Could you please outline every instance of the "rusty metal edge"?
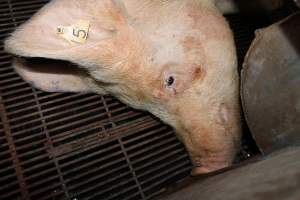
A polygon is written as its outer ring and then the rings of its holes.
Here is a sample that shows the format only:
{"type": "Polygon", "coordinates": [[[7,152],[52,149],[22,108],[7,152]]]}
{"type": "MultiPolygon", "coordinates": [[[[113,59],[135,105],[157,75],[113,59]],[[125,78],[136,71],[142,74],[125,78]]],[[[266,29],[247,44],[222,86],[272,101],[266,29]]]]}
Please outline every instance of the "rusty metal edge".
{"type": "Polygon", "coordinates": [[[276,28],[276,25],[283,23],[299,13],[300,12],[295,12],[287,17],[269,26],[255,31],[255,37],[250,46],[245,56],[244,61],[242,66],[240,84],[240,94],[242,106],[244,112],[244,116],[249,127],[251,134],[257,145],[257,146],[262,154],[265,155],[265,153],[261,147],[257,144],[257,140],[255,135],[253,134],[252,133],[251,123],[248,116],[248,112],[247,107],[245,103],[245,100],[244,95],[245,97],[244,90],[244,86],[247,79],[248,67],[247,69],[246,65],[248,62],[249,58],[252,53],[253,50],[257,45],[263,38],[267,31],[265,30],[270,30],[276,28]]]}

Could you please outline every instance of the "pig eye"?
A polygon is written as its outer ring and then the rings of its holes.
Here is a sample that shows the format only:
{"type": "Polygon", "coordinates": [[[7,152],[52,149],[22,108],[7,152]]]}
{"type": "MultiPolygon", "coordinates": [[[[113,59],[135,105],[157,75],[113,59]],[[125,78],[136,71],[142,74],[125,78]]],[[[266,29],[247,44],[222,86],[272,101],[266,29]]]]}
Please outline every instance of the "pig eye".
{"type": "Polygon", "coordinates": [[[172,76],[169,76],[168,78],[167,76],[166,83],[167,86],[172,86],[174,84],[175,80],[176,79],[172,76]]]}

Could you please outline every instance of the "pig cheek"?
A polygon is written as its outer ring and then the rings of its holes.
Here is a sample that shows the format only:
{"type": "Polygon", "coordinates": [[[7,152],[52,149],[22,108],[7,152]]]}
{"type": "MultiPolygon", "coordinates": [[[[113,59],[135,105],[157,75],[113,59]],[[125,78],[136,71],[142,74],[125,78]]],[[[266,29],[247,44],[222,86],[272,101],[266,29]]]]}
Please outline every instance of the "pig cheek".
{"type": "Polygon", "coordinates": [[[172,87],[167,89],[169,94],[171,97],[175,97],[177,95],[177,91],[176,88],[172,87]]]}
{"type": "Polygon", "coordinates": [[[160,100],[166,101],[168,99],[166,94],[161,90],[157,89],[156,88],[153,92],[154,97],[160,100]]]}
{"type": "Polygon", "coordinates": [[[155,98],[165,101],[169,100],[176,97],[177,93],[177,92],[176,88],[172,88],[174,87],[171,88],[157,89],[154,90],[153,94],[155,98]]]}
{"type": "Polygon", "coordinates": [[[155,89],[153,92],[154,97],[160,99],[164,99],[165,97],[163,96],[165,96],[163,92],[161,90],[155,89]]]}

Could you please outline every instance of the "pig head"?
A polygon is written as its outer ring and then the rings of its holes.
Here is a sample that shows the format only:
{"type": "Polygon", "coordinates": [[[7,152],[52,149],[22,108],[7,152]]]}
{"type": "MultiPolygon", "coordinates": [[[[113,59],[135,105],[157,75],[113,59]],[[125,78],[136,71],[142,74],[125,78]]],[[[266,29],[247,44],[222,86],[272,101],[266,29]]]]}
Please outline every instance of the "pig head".
{"type": "Polygon", "coordinates": [[[94,92],[100,94],[111,94],[132,107],[149,111],[171,126],[175,128],[178,138],[184,143],[195,166],[192,172],[194,174],[208,173],[231,165],[240,144],[240,119],[237,62],[233,36],[227,23],[215,6],[214,2],[210,0],[186,0],[182,1],[168,0],[53,0],[43,8],[28,21],[17,29],[5,43],[5,47],[7,51],[18,56],[14,63],[14,68],[24,79],[39,89],[50,92],[94,92]],[[75,24],[79,20],[87,20],[90,26],[87,39],[82,43],[71,43],[57,34],[57,27],[75,24]],[[29,58],[42,58],[53,59],[53,62],[43,64],[43,59],[33,63],[29,58]],[[57,60],[68,61],[69,63],[56,62],[57,60]]]}

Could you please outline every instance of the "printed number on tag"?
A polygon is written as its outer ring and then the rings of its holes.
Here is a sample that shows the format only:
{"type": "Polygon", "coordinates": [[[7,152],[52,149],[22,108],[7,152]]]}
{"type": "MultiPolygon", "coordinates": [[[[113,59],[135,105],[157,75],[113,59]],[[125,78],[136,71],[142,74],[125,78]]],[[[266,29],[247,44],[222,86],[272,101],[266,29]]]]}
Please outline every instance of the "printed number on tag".
{"type": "Polygon", "coordinates": [[[89,30],[90,26],[90,24],[88,21],[80,20],[75,24],[70,26],[59,26],[57,29],[57,34],[65,39],[71,43],[85,43],[88,37],[89,30]]]}

